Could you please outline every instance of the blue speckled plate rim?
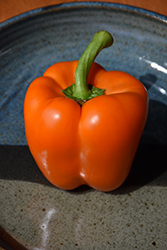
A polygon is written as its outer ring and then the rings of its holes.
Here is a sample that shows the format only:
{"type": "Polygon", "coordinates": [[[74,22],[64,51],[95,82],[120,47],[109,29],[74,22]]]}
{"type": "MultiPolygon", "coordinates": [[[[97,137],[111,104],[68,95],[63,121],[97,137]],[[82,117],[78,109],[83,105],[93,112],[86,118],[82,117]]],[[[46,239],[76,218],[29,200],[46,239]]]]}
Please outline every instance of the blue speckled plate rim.
{"type": "Polygon", "coordinates": [[[71,10],[75,8],[105,8],[113,10],[117,10],[125,12],[137,13],[135,14],[146,16],[162,22],[167,24],[167,16],[162,15],[152,11],[137,7],[132,6],[130,5],[126,5],[117,3],[101,2],[95,1],[97,2],[77,2],[65,3],[54,5],[39,8],[29,11],[25,12],[22,14],[13,17],[0,23],[0,31],[8,27],[9,26],[14,24],[20,21],[23,21],[28,18],[50,12],[64,10],[71,10]]]}

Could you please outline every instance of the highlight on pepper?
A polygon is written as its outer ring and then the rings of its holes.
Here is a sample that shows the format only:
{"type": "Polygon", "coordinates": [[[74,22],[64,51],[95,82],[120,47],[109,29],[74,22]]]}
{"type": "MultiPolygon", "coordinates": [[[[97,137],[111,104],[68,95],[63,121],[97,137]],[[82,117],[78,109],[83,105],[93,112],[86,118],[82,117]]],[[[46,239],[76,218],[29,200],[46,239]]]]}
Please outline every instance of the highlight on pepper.
{"type": "Polygon", "coordinates": [[[94,61],[101,50],[107,48],[113,44],[113,38],[111,34],[106,31],[100,31],[94,35],[93,39],[83,53],[80,60],[55,63],[46,70],[43,76],[36,78],[30,85],[25,96],[24,105],[24,114],[25,130],[28,146],[39,168],[44,175],[52,184],[61,189],[70,190],[85,184],[99,191],[111,191],[121,186],[126,179],[129,173],[146,123],[148,112],[148,95],[146,90],[142,83],[130,74],[119,71],[107,71],[99,64],[94,61]]]}

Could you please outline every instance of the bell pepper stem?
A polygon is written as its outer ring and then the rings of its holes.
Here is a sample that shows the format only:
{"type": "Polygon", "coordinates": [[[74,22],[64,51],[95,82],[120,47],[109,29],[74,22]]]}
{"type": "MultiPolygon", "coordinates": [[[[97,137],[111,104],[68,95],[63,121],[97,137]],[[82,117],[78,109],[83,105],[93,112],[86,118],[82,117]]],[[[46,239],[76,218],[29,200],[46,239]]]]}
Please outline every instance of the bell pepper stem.
{"type": "Polygon", "coordinates": [[[67,89],[63,90],[63,92],[66,96],[75,100],[80,100],[79,103],[81,104],[90,99],[100,95],[103,95],[105,90],[104,89],[100,89],[93,86],[88,85],[88,78],[91,67],[95,59],[102,49],[106,48],[112,45],[113,43],[113,38],[109,32],[105,31],[101,31],[97,33],[96,33],[93,38],[92,40],[80,58],[75,72],[75,85],[73,84],[69,87],[67,89]]]}

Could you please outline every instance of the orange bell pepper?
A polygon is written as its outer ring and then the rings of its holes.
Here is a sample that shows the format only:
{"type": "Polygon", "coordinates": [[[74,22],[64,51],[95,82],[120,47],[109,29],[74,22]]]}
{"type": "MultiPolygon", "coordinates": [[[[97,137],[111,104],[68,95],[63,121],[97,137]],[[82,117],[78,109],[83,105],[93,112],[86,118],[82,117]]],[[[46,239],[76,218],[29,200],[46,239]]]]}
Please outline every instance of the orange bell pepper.
{"type": "Polygon", "coordinates": [[[140,139],[146,122],[148,111],[148,95],[144,86],[134,77],[124,72],[116,71],[107,71],[101,66],[93,61],[102,49],[112,45],[113,39],[111,35],[105,31],[101,31],[96,33],[92,41],[88,46],[79,61],[63,62],[57,63],[48,68],[42,77],[35,79],[30,85],[25,96],[24,109],[25,131],[28,144],[31,152],[38,166],[47,179],[54,185],[63,189],[70,190],[84,184],[101,191],[110,191],[119,187],[125,180],[129,174],[140,139]]]}

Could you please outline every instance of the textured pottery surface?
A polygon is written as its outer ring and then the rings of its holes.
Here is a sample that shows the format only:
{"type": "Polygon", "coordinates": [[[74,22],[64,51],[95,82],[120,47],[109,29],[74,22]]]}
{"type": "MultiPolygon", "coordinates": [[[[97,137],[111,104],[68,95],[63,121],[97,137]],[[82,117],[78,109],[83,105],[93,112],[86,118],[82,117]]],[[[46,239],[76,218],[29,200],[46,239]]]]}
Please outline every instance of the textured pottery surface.
{"type": "Polygon", "coordinates": [[[0,227],[0,236],[10,244],[13,249],[47,250],[72,249],[90,250],[113,249],[125,250],[138,249],[156,249],[167,250],[167,244],[167,36],[167,18],[151,12],[127,6],[107,3],[85,3],[66,4],[35,10],[14,18],[0,24],[0,227]],[[36,77],[41,76],[50,65],[61,61],[78,60],[95,33],[101,30],[107,30],[114,36],[114,43],[112,47],[103,51],[95,60],[108,70],[120,70],[130,73],[138,79],[146,86],[149,96],[149,112],[148,119],[130,174],[124,184],[118,189],[109,193],[98,192],[88,187],[84,186],[70,192],[58,189],[50,184],[44,177],[36,165],[28,149],[24,131],[23,108],[24,96],[29,85],[36,77]]]}

